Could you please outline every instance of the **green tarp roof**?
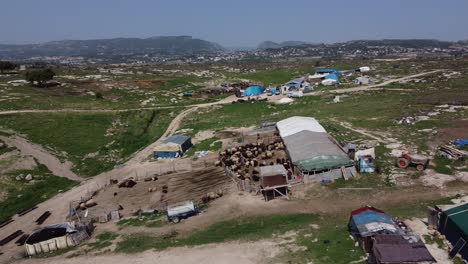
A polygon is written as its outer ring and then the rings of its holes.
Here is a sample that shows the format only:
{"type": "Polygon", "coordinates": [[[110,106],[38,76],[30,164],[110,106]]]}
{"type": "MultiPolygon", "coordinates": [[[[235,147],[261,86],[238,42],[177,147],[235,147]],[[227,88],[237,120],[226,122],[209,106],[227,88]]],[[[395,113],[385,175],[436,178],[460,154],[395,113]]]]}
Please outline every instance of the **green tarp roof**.
{"type": "Polygon", "coordinates": [[[444,214],[448,216],[450,222],[452,222],[463,232],[465,237],[468,237],[468,203],[466,203],[461,205],[447,210],[443,212],[444,214]]]}
{"type": "Polygon", "coordinates": [[[293,163],[293,164],[298,167],[303,171],[317,171],[336,168],[343,166],[353,165],[353,161],[348,158],[348,157],[340,155],[320,155],[307,159],[303,160],[293,163]]]}

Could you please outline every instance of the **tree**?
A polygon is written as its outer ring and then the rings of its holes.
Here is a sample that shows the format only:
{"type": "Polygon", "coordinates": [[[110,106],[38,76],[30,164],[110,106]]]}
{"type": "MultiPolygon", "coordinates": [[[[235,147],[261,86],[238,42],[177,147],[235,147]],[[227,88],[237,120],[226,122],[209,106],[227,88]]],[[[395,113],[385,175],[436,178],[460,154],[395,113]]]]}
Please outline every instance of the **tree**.
{"type": "Polygon", "coordinates": [[[55,75],[55,71],[54,73],[50,68],[46,69],[34,70],[26,72],[26,80],[30,82],[33,86],[34,82],[38,82],[38,86],[43,87],[47,81],[52,80],[55,75]]]}
{"type": "Polygon", "coordinates": [[[3,73],[5,71],[10,71],[15,69],[16,67],[17,66],[13,63],[8,61],[0,61],[0,72],[3,73]]]}

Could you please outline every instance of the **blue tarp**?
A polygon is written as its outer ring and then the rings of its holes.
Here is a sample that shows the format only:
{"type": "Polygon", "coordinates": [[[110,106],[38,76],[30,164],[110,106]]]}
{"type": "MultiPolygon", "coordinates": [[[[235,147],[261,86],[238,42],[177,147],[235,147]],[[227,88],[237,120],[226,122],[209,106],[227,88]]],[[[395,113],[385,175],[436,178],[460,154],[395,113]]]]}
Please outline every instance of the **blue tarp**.
{"type": "Polygon", "coordinates": [[[257,96],[263,93],[264,92],[264,88],[261,86],[249,86],[244,92],[244,96],[257,96]]]}
{"type": "Polygon", "coordinates": [[[315,72],[316,74],[331,73],[335,72],[335,69],[329,68],[324,68],[320,69],[316,69],[315,72]]]}
{"type": "Polygon", "coordinates": [[[278,90],[276,89],[278,88],[269,88],[269,90],[272,94],[276,94],[278,90]]]}
{"type": "Polygon", "coordinates": [[[350,223],[350,227],[351,231],[355,233],[359,233],[361,236],[365,236],[369,235],[374,231],[368,229],[367,224],[376,222],[379,223],[383,223],[395,226],[394,222],[388,215],[370,210],[367,210],[352,216],[350,223]]]}
{"type": "Polygon", "coordinates": [[[339,78],[338,77],[335,73],[331,73],[324,77],[326,79],[332,79],[336,81],[337,82],[339,82],[339,78]]]}
{"type": "Polygon", "coordinates": [[[458,140],[454,140],[453,143],[454,144],[457,146],[464,147],[462,146],[467,146],[468,144],[468,139],[456,139],[458,140]]]}

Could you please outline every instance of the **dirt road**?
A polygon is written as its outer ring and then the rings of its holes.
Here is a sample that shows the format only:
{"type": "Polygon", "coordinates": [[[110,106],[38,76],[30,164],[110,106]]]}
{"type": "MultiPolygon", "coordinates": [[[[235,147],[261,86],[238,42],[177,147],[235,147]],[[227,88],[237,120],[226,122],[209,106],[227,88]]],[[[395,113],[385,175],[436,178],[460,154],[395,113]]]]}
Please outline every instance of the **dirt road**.
{"type": "Polygon", "coordinates": [[[34,157],[42,164],[46,165],[49,169],[54,175],[67,178],[73,180],[77,181],[81,181],[84,179],[77,175],[71,170],[72,166],[72,163],[67,161],[62,163],[60,160],[40,145],[32,143],[26,139],[16,135],[10,137],[0,136],[0,139],[10,146],[14,146],[21,151],[22,155],[29,155],[34,157]]]}
{"type": "Polygon", "coordinates": [[[157,263],[190,264],[206,263],[229,264],[253,264],[262,263],[266,260],[275,256],[280,250],[278,245],[269,241],[259,241],[250,243],[235,243],[237,242],[207,245],[194,247],[187,247],[175,248],[159,252],[149,251],[135,255],[112,254],[97,256],[83,256],[67,259],[62,258],[64,257],[41,259],[32,259],[20,262],[26,264],[32,263],[37,264],[94,264],[98,263],[103,264],[125,264],[132,263],[136,264],[157,263]]]}
{"type": "Polygon", "coordinates": [[[373,85],[359,86],[350,88],[342,89],[325,90],[303,94],[306,96],[314,96],[319,95],[325,93],[335,93],[339,94],[346,93],[362,91],[368,90],[385,86],[395,82],[403,81],[411,79],[416,78],[435,73],[439,72],[444,70],[438,69],[440,70],[437,70],[411,75],[406,76],[385,81],[381,83],[373,85]]]}

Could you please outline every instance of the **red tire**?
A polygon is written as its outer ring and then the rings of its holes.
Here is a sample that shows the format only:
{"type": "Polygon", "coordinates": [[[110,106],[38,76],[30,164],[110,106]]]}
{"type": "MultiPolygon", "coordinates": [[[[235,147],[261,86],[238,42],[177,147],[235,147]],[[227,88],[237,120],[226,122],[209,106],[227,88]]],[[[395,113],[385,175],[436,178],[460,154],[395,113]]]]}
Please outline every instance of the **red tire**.
{"type": "Polygon", "coordinates": [[[403,158],[399,158],[397,161],[397,166],[400,168],[407,168],[409,165],[409,161],[407,159],[403,158]]]}

